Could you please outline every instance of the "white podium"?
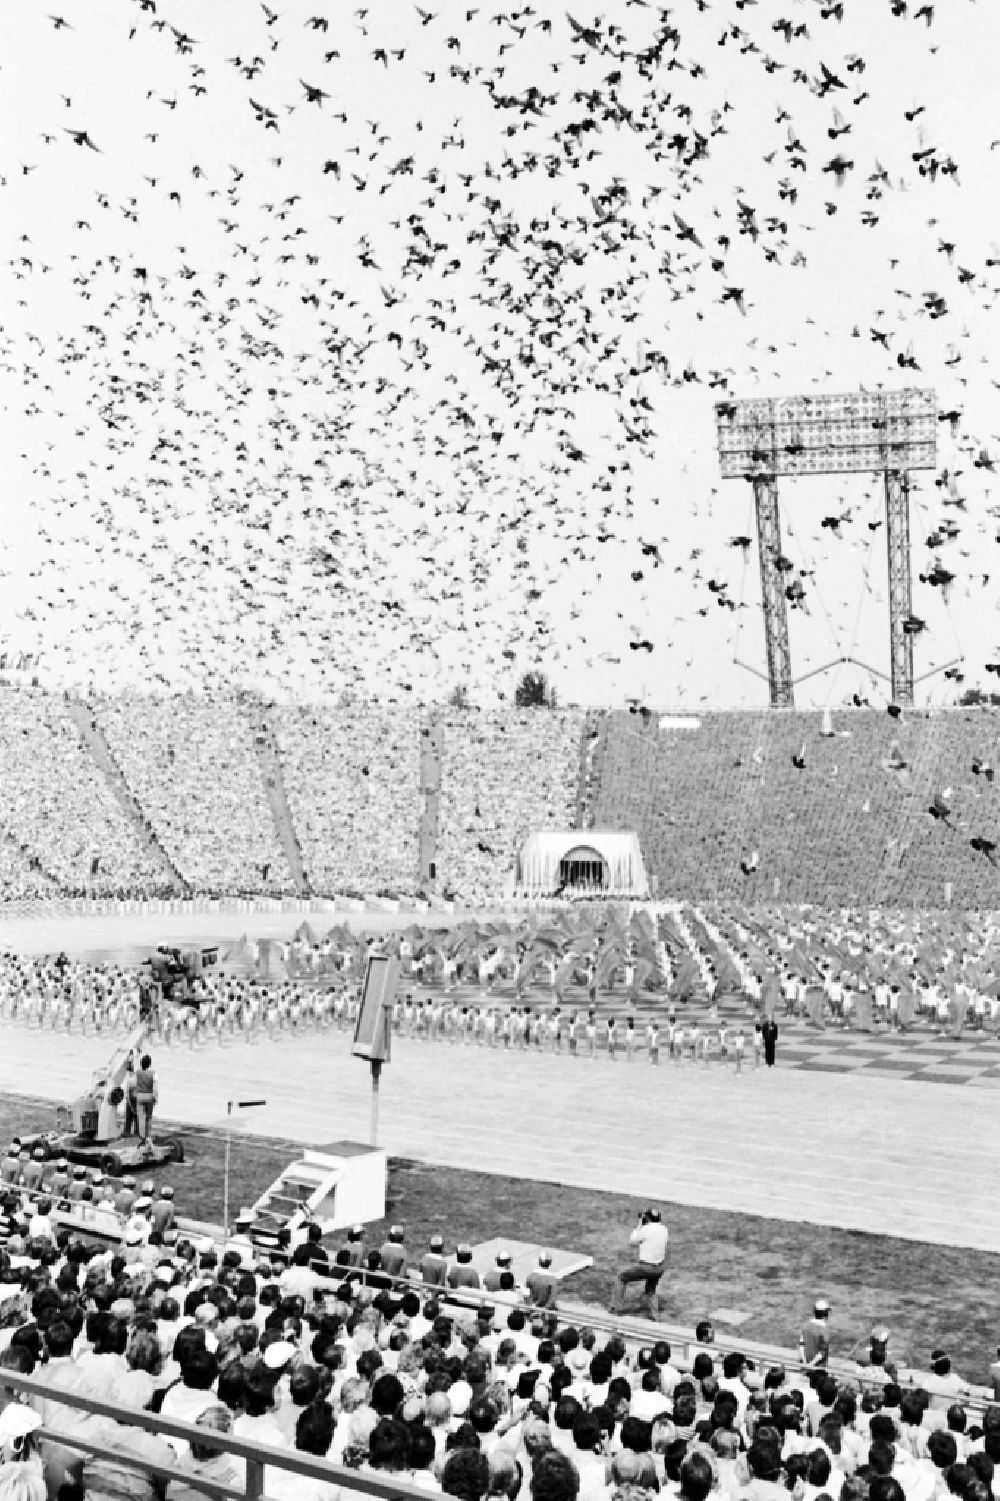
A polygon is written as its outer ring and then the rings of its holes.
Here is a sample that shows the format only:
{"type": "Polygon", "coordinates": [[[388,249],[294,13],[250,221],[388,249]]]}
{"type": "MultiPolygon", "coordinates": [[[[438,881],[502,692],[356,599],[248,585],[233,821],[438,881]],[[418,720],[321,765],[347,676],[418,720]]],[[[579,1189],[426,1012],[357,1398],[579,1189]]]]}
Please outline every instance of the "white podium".
{"type": "Polygon", "coordinates": [[[253,1206],[255,1219],[254,1232],[276,1234],[282,1227],[294,1231],[310,1221],[318,1222],[324,1235],[359,1223],[363,1224],[384,1218],[386,1209],[387,1155],[384,1150],[349,1141],[338,1141],[314,1150],[308,1150],[288,1165],[253,1206]]]}

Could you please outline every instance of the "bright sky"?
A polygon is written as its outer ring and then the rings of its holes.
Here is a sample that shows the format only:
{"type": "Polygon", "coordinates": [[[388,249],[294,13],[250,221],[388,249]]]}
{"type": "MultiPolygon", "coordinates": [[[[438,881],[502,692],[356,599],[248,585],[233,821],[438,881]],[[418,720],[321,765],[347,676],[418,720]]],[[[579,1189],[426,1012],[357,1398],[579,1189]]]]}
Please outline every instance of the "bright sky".
{"type": "MultiPolygon", "coordinates": [[[[541,665],[565,702],[707,706],[766,704],[765,663],[756,554],[731,542],[754,531],[750,486],[718,479],[713,403],[725,398],[929,384],[939,392],[939,470],[916,476],[912,506],[914,609],[929,627],[916,643],[918,675],[966,654],[965,684],[996,688],[998,541],[991,463],[1000,456],[993,363],[999,259],[990,209],[1000,187],[1000,125],[992,73],[1000,48],[1000,14],[987,0],[830,0],[605,1],[604,9],[373,1],[365,8],[279,0],[277,11],[245,0],[72,0],[50,11],[31,0],[8,0],[0,12],[0,405],[6,529],[0,568],[0,630],[10,650],[36,652],[51,685],[176,688],[242,681],[285,696],[328,697],[346,686],[384,698],[439,698],[460,682],[484,702],[541,665]],[[936,561],[954,579],[946,590],[920,581],[936,561]]],[[[863,476],[781,483],[784,544],[806,590],[789,623],[797,675],[847,653],[888,672],[887,589],[881,479],[863,476]]],[[[852,666],[812,677],[797,693],[801,705],[888,696],[880,679],[852,666]]],[[[951,701],[961,686],[937,674],[917,694],[951,701]]]]}

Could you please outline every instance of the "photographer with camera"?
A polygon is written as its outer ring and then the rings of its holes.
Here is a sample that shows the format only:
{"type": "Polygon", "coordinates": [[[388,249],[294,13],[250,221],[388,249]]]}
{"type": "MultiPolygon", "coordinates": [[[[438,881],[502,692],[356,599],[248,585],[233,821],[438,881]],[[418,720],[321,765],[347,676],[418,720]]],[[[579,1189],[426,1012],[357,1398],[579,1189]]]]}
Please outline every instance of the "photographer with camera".
{"type": "Polygon", "coordinates": [[[659,1315],[658,1285],[665,1270],[668,1233],[658,1210],[649,1208],[643,1212],[638,1225],[629,1236],[629,1244],[636,1248],[634,1261],[618,1271],[610,1305],[612,1314],[623,1312],[626,1289],[630,1283],[643,1282],[643,1295],[639,1306],[647,1318],[655,1320],[659,1315]]]}

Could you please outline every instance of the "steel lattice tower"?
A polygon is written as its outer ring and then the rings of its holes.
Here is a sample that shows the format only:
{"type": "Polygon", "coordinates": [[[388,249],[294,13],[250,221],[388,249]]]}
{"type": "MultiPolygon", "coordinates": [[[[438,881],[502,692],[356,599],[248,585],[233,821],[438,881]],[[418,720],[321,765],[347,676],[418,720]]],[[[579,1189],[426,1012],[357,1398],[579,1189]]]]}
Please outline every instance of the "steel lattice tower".
{"type": "Polygon", "coordinates": [[[891,673],[892,701],[902,706],[912,706],[914,699],[913,635],[908,625],[912,617],[912,598],[910,553],[909,480],[906,471],[886,470],[885,478],[890,625],[891,673]]]}
{"type": "Polygon", "coordinates": [[[771,708],[794,708],[794,699],[784,578],[780,565],[782,554],[777,482],[773,476],[759,476],[754,479],[754,487],[770,698],[771,708]]]}
{"type": "Polygon", "coordinates": [[[909,475],[915,469],[936,467],[936,392],[926,389],[864,391],[839,395],[729,400],[715,405],[721,476],[753,481],[759,550],[768,681],[771,707],[793,708],[795,680],[792,676],[778,500],[777,477],[853,473],[884,474],[888,547],[891,690],[894,703],[910,706],[914,701],[913,637],[921,625],[913,618],[910,558],[909,475]]]}

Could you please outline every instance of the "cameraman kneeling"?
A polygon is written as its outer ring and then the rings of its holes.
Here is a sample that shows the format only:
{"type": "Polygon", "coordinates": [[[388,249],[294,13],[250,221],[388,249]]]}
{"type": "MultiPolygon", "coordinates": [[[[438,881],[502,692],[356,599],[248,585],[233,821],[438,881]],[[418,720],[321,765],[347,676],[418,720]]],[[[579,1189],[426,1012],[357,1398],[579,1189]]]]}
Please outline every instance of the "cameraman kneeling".
{"type": "Polygon", "coordinates": [[[623,1311],[626,1287],[631,1283],[642,1282],[644,1287],[640,1308],[648,1318],[655,1320],[659,1314],[658,1284],[665,1270],[668,1233],[658,1210],[651,1208],[644,1212],[636,1229],[630,1234],[629,1243],[636,1248],[635,1261],[618,1271],[611,1302],[611,1313],[619,1313],[623,1311]]]}

